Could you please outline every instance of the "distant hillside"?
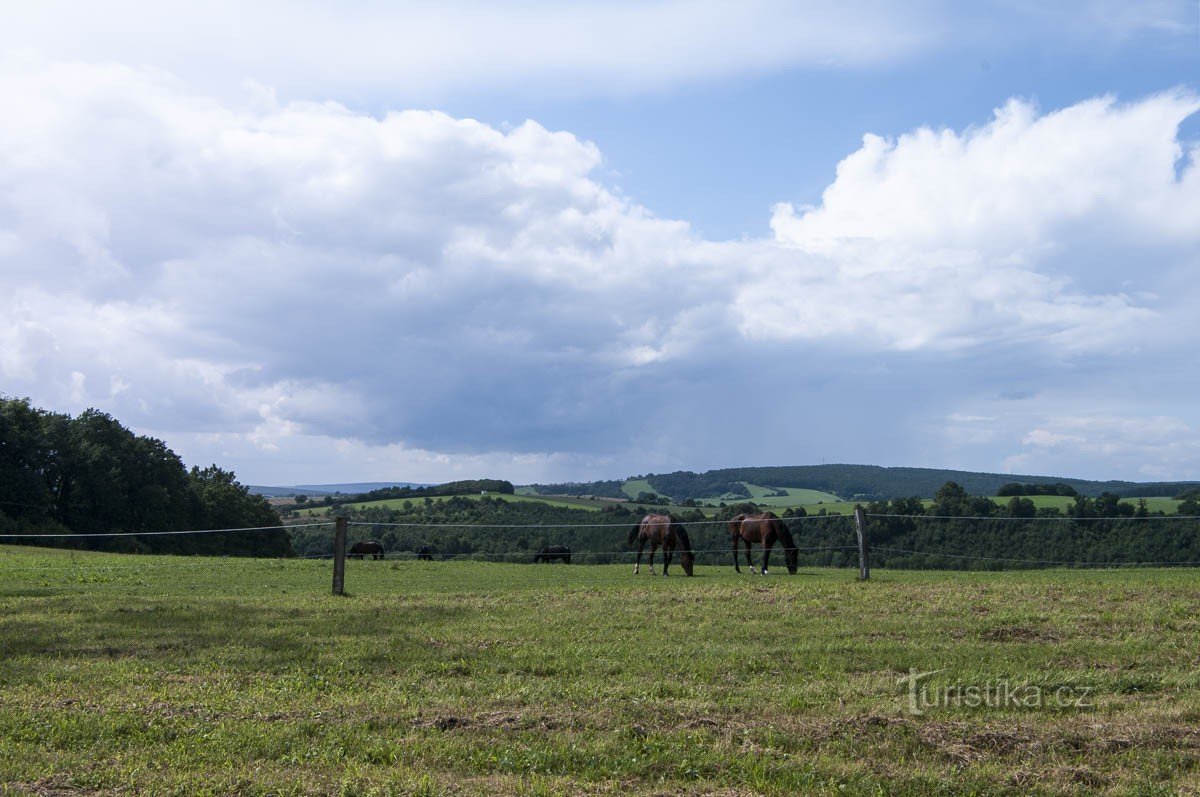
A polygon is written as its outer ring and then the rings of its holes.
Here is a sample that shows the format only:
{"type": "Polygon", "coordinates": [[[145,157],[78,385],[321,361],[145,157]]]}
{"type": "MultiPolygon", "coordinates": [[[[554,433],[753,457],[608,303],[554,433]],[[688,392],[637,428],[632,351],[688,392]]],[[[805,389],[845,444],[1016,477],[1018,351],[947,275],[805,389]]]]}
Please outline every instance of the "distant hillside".
{"type": "Polygon", "coordinates": [[[415,488],[431,486],[425,483],[397,482],[377,482],[326,484],[313,484],[289,486],[276,486],[250,485],[249,489],[252,493],[269,497],[286,497],[301,494],[311,497],[319,497],[338,493],[347,494],[358,494],[365,493],[375,490],[396,487],[408,487],[415,488]]]}
{"type": "MultiPolygon", "coordinates": [[[[825,465],[731,468],[698,473],[687,471],[630,477],[648,483],[654,491],[677,501],[712,498],[728,494],[746,495],[746,483],[776,488],[804,488],[832,493],[847,500],[882,500],[910,496],[931,497],[947,480],[956,482],[972,495],[995,495],[1002,486],[1014,482],[1033,484],[1068,484],[1081,494],[1094,497],[1107,491],[1125,497],[1174,496],[1188,489],[1200,486],[1200,482],[1158,482],[1094,481],[1053,476],[986,473],[940,469],[835,464],[825,465]]],[[[614,487],[622,482],[599,481],[590,483],[538,484],[530,487],[538,494],[562,494],[621,495],[614,487]]]]}

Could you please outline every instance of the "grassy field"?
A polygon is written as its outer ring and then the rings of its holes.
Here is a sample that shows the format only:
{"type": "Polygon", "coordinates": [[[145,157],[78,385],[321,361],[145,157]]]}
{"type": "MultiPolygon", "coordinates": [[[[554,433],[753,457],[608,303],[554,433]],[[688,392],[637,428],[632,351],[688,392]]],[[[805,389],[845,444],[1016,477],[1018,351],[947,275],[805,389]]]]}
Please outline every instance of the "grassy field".
{"type": "Polygon", "coordinates": [[[770,488],[743,482],[751,494],[753,501],[762,506],[783,507],[806,506],[821,503],[837,503],[843,500],[834,494],[816,490],[797,488],[770,488]],[[767,495],[777,489],[787,492],[787,496],[775,496],[767,495]]]}
{"type": "Polygon", "coordinates": [[[966,573],[877,572],[863,584],[847,571],[817,570],[768,577],[736,576],[728,566],[699,566],[696,579],[632,576],[627,566],[543,566],[476,563],[348,562],[347,597],[331,597],[328,562],[135,557],[4,547],[0,557],[0,793],[311,794],[885,794],[1194,793],[1200,786],[1200,579],[1194,571],[1141,570],[966,573]],[[934,672],[912,690],[900,682],[912,669],[934,672]],[[1009,696],[970,703],[971,688],[1001,694],[1009,696]]]}
{"type": "MultiPolygon", "coordinates": [[[[767,496],[774,488],[745,483],[755,503],[776,510],[803,506],[810,515],[824,510],[828,514],[853,514],[856,502],[844,501],[832,494],[819,491],[799,488],[778,488],[787,491],[788,496],[767,496]]],[[[544,496],[519,493],[513,495],[493,494],[489,497],[512,501],[540,502],[558,506],[598,511],[612,504],[611,500],[582,498],[570,496],[544,496]]],[[[355,503],[346,505],[358,509],[372,507],[401,508],[407,499],[415,505],[426,500],[421,497],[355,503]]],[[[1056,507],[1064,511],[1075,502],[1068,496],[1032,496],[1031,499],[1037,507],[1056,507]]],[[[1146,498],[1150,511],[1175,512],[1180,501],[1167,497],[1146,498]]],[[[627,481],[622,489],[633,495],[643,491],[652,492],[647,481],[627,481]]],[[[331,513],[329,508],[318,506],[294,511],[297,517],[323,516],[331,513]]],[[[655,510],[679,513],[688,510],[685,506],[657,506],[655,510]]],[[[991,497],[999,506],[1006,506],[1010,499],[1006,497],[991,497]]],[[[448,501],[451,496],[436,496],[429,499],[436,502],[448,501]]],[[[703,505],[700,510],[711,516],[716,509],[703,505]]],[[[473,493],[459,496],[477,500],[481,495],[473,493]]],[[[719,499],[705,499],[705,503],[715,505],[719,499]]],[[[930,498],[924,501],[927,507],[933,503],[930,498]]],[[[1136,503],[1136,499],[1126,499],[1126,503],[1136,503]]],[[[727,503],[737,503],[734,498],[727,503]]]]}
{"type": "Polygon", "coordinates": [[[622,486],[622,491],[631,499],[635,499],[641,492],[654,493],[657,492],[646,479],[639,479],[635,480],[631,479],[626,481],[622,486]]]}
{"type": "MultiPolygon", "coordinates": [[[[1067,508],[1074,505],[1074,499],[1067,496],[1028,496],[1037,508],[1048,507],[1058,508],[1065,513],[1067,508]]],[[[804,506],[810,515],[823,509],[832,514],[851,514],[854,510],[855,502],[832,501],[814,505],[804,506]]],[[[1176,512],[1180,501],[1169,497],[1150,497],[1146,499],[1148,511],[1171,514],[1176,512]]],[[[998,497],[990,497],[998,506],[1006,507],[1012,497],[998,497]]],[[[1136,505],[1138,499],[1124,499],[1122,503],[1136,505]]],[[[924,504],[927,508],[933,505],[932,499],[924,499],[924,504]]],[[[771,499],[754,499],[764,504],[771,499]]],[[[786,504],[773,506],[786,506],[786,504]]]]}
{"type": "MultiPolygon", "coordinates": [[[[516,502],[538,502],[557,506],[598,511],[606,506],[611,505],[611,501],[560,496],[549,497],[518,494],[495,494],[488,494],[490,498],[516,502]]],[[[425,501],[424,497],[402,499],[390,499],[346,504],[347,507],[358,509],[376,507],[400,509],[407,500],[417,507],[425,501]]],[[[295,512],[299,516],[325,515],[330,507],[314,507],[295,512]]],[[[461,497],[477,500],[482,496],[477,493],[458,496],[433,496],[428,500],[440,503],[455,497],[461,497]]]]}
{"type": "MultiPolygon", "coordinates": [[[[1054,507],[1064,511],[1075,504],[1075,499],[1069,496],[1029,496],[1030,500],[1038,507],[1054,507]]],[[[1152,512],[1162,511],[1169,514],[1176,512],[1180,501],[1170,497],[1147,497],[1146,501],[1148,510],[1152,512]]],[[[993,497],[992,500],[1000,505],[1005,506],[1011,501],[1011,497],[993,497]]],[[[1138,504],[1138,499],[1123,499],[1121,503],[1134,505],[1138,504]]]]}

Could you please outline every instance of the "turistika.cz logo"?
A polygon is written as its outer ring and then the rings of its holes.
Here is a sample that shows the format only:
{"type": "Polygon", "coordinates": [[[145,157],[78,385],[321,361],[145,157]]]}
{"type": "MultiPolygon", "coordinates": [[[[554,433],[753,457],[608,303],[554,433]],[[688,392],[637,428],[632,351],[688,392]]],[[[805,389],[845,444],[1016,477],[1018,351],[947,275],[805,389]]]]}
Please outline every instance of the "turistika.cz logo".
{"type": "Polygon", "coordinates": [[[907,685],[908,711],[914,715],[922,715],[928,710],[948,707],[978,709],[1020,709],[1085,710],[1093,708],[1093,687],[1070,685],[1047,687],[1025,683],[1015,683],[1007,679],[990,680],[982,684],[932,684],[928,682],[931,677],[948,671],[949,667],[923,672],[911,667],[908,675],[898,679],[897,686],[907,685]]]}

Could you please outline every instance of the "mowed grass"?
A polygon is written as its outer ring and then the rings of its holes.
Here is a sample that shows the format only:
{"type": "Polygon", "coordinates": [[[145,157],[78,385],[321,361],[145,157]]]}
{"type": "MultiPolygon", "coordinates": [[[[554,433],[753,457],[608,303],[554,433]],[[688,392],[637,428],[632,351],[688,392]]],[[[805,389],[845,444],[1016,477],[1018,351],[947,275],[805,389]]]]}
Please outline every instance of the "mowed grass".
{"type": "MultiPolygon", "coordinates": [[[[777,488],[788,492],[787,496],[766,496],[773,489],[744,482],[752,495],[752,500],[762,507],[777,510],[804,506],[808,514],[852,514],[858,502],[844,501],[830,493],[801,488],[777,488]]],[[[613,504],[612,500],[563,496],[543,496],[520,493],[508,494],[490,493],[489,498],[518,502],[538,502],[554,506],[599,511],[613,504]]],[[[345,504],[353,509],[378,508],[401,509],[406,501],[417,507],[425,501],[425,497],[404,498],[345,504]]],[[[1066,496],[1031,496],[1036,507],[1055,507],[1064,511],[1074,504],[1074,499],[1066,496]]],[[[1153,512],[1175,513],[1180,502],[1170,497],[1146,498],[1148,509],[1153,512]]],[[[294,511],[296,517],[323,517],[333,514],[333,508],[319,505],[294,511]]],[[[647,481],[627,481],[623,488],[628,493],[648,492],[652,491],[647,481]]],[[[680,505],[651,506],[646,509],[678,514],[694,509],[680,505]]],[[[455,498],[478,500],[482,497],[478,492],[453,496],[435,496],[428,499],[438,503],[455,498]]],[[[697,507],[708,516],[713,516],[720,498],[703,499],[705,506],[697,507]]],[[[998,506],[1005,507],[1011,499],[1007,497],[990,497],[998,506]]],[[[1138,499],[1124,499],[1124,503],[1136,504],[1138,499]]],[[[932,499],[923,499],[927,508],[933,504],[932,499]]],[[[730,499],[725,503],[738,503],[737,499],[730,499]]]]}
{"type": "Polygon", "coordinates": [[[785,507],[806,506],[821,503],[838,503],[843,500],[834,494],[817,490],[800,488],[770,488],[743,482],[751,494],[753,500],[761,506],[778,507],[785,507]],[[772,496],[767,494],[778,490],[786,491],[787,496],[772,496]]]}
{"type": "MultiPolygon", "coordinates": [[[[1075,498],[1068,496],[1027,496],[1037,508],[1053,507],[1064,511],[1075,504],[1075,498]]],[[[1162,512],[1170,514],[1177,511],[1180,501],[1170,497],[1147,497],[1145,501],[1150,512],[1162,512]]],[[[992,501],[1002,506],[1006,506],[1011,501],[1011,497],[992,497],[992,501]]],[[[1139,499],[1136,498],[1122,499],[1121,503],[1137,506],[1139,499]]]]}
{"type": "MultiPolygon", "coordinates": [[[[834,501],[804,506],[809,514],[814,514],[823,509],[830,514],[852,514],[857,502],[834,501]]],[[[1037,508],[1050,507],[1057,508],[1065,513],[1068,508],[1074,506],[1075,499],[1068,496],[1027,496],[1037,508]]],[[[1176,513],[1181,502],[1171,497],[1146,497],[1147,509],[1151,512],[1176,513]]],[[[1006,508],[1012,497],[993,496],[989,499],[1000,507],[1006,508]]],[[[1123,499],[1121,503],[1137,506],[1138,499],[1123,499]]],[[[923,503],[927,510],[934,504],[933,499],[923,499],[923,503]]],[[[764,504],[771,499],[754,499],[764,504]]],[[[777,499],[783,501],[788,499],[777,499]]]]}
{"type": "Polygon", "coordinates": [[[738,577],[727,564],[698,566],[696,578],[633,576],[629,567],[348,561],[346,598],[331,596],[329,562],[119,556],[3,547],[0,558],[0,792],[47,794],[787,794],[1163,794],[1200,789],[1200,574],[1189,570],[1055,571],[996,573],[874,572],[871,582],[857,582],[850,571],[820,570],[738,577]],[[1047,695],[1041,705],[933,706],[914,716],[902,678],[912,669],[939,672],[922,682],[933,690],[1005,683],[1047,695]]]}
{"type": "Polygon", "coordinates": [[[636,499],[639,494],[644,493],[655,493],[657,492],[646,479],[631,479],[625,481],[622,486],[622,490],[631,500],[636,499]]]}
{"type": "MultiPolygon", "coordinates": [[[[490,493],[485,497],[518,503],[523,502],[545,503],[554,506],[598,511],[614,503],[609,501],[561,496],[548,497],[516,494],[490,493]]],[[[424,496],[351,503],[343,505],[354,509],[377,508],[401,509],[407,501],[414,507],[420,507],[426,499],[424,496]]],[[[318,506],[296,511],[297,516],[316,516],[328,514],[332,507],[318,506]]],[[[463,498],[478,500],[483,497],[479,492],[454,496],[435,496],[429,497],[430,502],[439,503],[455,498],[463,498]]]]}

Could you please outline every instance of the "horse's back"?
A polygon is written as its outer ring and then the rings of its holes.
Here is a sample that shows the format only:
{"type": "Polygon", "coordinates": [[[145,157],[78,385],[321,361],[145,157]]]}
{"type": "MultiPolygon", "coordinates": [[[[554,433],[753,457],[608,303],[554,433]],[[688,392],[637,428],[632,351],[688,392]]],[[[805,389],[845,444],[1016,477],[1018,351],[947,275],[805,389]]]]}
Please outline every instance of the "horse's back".
{"type": "Polygon", "coordinates": [[[673,521],[670,515],[656,514],[649,514],[644,516],[639,525],[640,534],[646,541],[661,544],[667,540],[673,521]]]}
{"type": "Polygon", "coordinates": [[[759,543],[774,539],[779,536],[778,530],[783,523],[774,512],[768,511],[757,513],[749,513],[741,515],[735,534],[739,534],[746,542],[759,543]]]}

